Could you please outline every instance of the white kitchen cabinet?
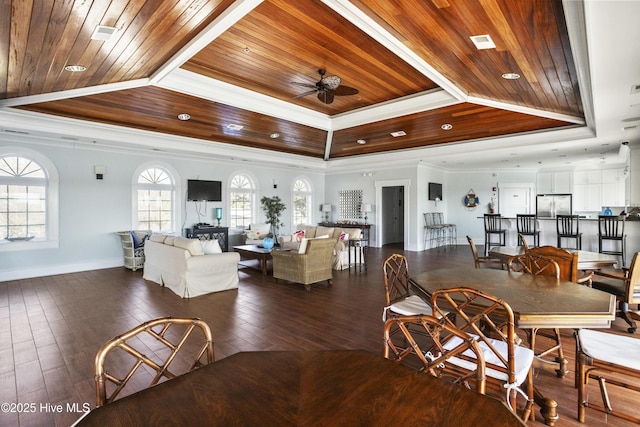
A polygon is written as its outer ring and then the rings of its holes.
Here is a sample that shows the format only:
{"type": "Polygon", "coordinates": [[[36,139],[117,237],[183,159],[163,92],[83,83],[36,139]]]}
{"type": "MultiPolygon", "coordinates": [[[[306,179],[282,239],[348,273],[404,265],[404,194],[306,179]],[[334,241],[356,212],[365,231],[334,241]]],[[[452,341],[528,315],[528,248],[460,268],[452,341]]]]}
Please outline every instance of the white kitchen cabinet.
{"type": "Polygon", "coordinates": [[[573,180],[574,184],[573,189],[573,211],[600,211],[602,206],[601,199],[602,174],[600,170],[589,170],[585,171],[575,171],[573,180]]]}
{"type": "Polygon", "coordinates": [[[536,188],[537,194],[564,194],[573,192],[573,171],[555,171],[553,172],[538,172],[537,177],[536,188]]]}

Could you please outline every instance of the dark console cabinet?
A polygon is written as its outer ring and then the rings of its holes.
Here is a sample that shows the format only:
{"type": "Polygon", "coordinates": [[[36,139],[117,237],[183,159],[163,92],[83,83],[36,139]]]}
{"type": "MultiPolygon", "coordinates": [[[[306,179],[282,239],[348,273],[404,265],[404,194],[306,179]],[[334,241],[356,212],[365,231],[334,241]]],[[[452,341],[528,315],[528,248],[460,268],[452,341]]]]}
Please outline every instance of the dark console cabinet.
{"type": "Polygon", "coordinates": [[[185,236],[188,238],[196,238],[202,240],[208,240],[217,239],[223,252],[228,252],[228,227],[201,227],[187,228],[185,230],[185,236]]]}

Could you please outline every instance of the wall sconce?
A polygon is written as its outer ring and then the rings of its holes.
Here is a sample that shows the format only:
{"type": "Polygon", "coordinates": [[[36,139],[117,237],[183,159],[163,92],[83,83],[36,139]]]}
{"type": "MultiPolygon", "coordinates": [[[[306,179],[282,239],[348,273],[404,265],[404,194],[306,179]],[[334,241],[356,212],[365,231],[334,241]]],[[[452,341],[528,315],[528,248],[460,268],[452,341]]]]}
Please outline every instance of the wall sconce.
{"type": "Polygon", "coordinates": [[[215,217],[217,220],[217,226],[220,227],[220,223],[222,218],[222,208],[215,208],[215,217]]]}
{"type": "Polygon", "coordinates": [[[273,188],[276,189],[277,189],[279,184],[279,180],[277,179],[273,179],[273,188]]]}
{"type": "Polygon", "coordinates": [[[329,214],[332,210],[332,208],[331,204],[322,204],[321,209],[321,211],[325,213],[325,222],[329,222],[329,214]]]}
{"type": "Polygon", "coordinates": [[[372,205],[368,203],[363,203],[361,209],[361,210],[365,215],[364,214],[365,226],[367,223],[368,217],[368,213],[372,211],[372,205]]]}
{"type": "Polygon", "coordinates": [[[106,166],[101,165],[98,165],[94,166],[94,171],[97,180],[102,180],[106,172],[106,166]]]}

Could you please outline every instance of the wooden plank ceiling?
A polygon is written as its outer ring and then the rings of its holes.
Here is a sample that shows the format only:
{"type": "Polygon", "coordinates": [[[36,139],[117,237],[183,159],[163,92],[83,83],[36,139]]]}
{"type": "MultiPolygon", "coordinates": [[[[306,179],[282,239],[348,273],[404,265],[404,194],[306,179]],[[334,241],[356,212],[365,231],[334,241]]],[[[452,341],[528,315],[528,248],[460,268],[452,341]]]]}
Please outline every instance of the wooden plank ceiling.
{"type": "Polygon", "coordinates": [[[191,0],[115,0],[108,2],[0,2],[0,106],[193,138],[321,158],[341,158],[572,126],[585,120],[561,2],[545,0],[409,0],[397,1],[353,0],[345,6],[344,2],[304,0],[191,0]],[[322,103],[315,93],[299,97],[320,81],[319,68],[341,79],[333,103],[322,103]],[[255,94],[263,95],[296,114],[277,114],[251,107],[255,94]],[[238,91],[239,102],[205,94],[229,84],[252,92],[238,91]],[[91,40],[91,35],[98,24],[118,28],[113,41],[91,40]],[[489,34],[495,43],[495,49],[477,50],[469,37],[489,34]],[[395,113],[393,104],[418,97],[425,104],[395,113]],[[195,83],[188,91],[162,82],[175,77],[195,83]],[[84,65],[87,71],[74,73],[64,70],[65,65],[84,65]],[[519,80],[503,79],[502,73],[518,73],[519,80]],[[183,112],[192,116],[188,122],[176,119],[183,112]],[[389,134],[403,130],[407,136],[395,138],[389,134]],[[312,121],[298,119],[307,112],[312,121]],[[241,125],[242,129],[229,129],[228,125],[241,125]],[[443,124],[451,124],[451,130],[442,130],[443,124]]]}

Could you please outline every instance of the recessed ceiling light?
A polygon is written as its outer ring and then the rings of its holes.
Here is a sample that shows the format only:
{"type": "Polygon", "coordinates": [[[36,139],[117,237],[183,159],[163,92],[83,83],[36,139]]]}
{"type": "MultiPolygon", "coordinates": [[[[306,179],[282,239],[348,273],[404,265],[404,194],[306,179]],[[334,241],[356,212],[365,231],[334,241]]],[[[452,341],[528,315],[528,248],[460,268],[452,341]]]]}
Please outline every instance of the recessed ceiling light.
{"type": "Polygon", "coordinates": [[[454,127],[450,124],[446,123],[442,125],[441,124],[441,129],[447,131],[452,129],[454,127]]]}
{"type": "Polygon", "coordinates": [[[185,113],[181,113],[183,114],[179,114],[177,117],[179,120],[186,121],[190,119],[190,115],[185,113]]]}
{"type": "Polygon", "coordinates": [[[86,67],[81,65],[68,65],[63,68],[67,71],[74,72],[82,72],[86,70],[86,67]]]}
{"type": "Polygon", "coordinates": [[[520,78],[521,77],[520,74],[516,73],[503,73],[501,77],[508,80],[515,80],[520,78]]]}
{"type": "Polygon", "coordinates": [[[90,39],[96,40],[109,41],[114,36],[117,31],[117,28],[113,27],[106,26],[102,26],[98,25],[94,31],[90,39]]]}
{"type": "Polygon", "coordinates": [[[407,135],[405,131],[394,131],[396,132],[391,132],[390,135],[394,137],[398,137],[405,136],[407,135]]]}
{"type": "Polygon", "coordinates": [[[279,137],[281,135],[278,133],[272,133],[270,136],[270,138],[274,139],[279,137]]]}
{"type": "Polygon", "coordinates": [[[228,129],[235,130],[239,130],[243,129],[244,126],[236,124],[230,124],[226,126],[228,129]]]}
{"type": "Polygon", "coordinates": [[[484,35],[472,36],[470,38],[478,50],[480,50],[496,48],[496,45],[488,34],[484,35]]]}
{"type": "Polygon", "coordinates": [[[362,145],[366,144],[366,140],[362,139],[358,139],[356,142],[361,145],[362,145]]]}

